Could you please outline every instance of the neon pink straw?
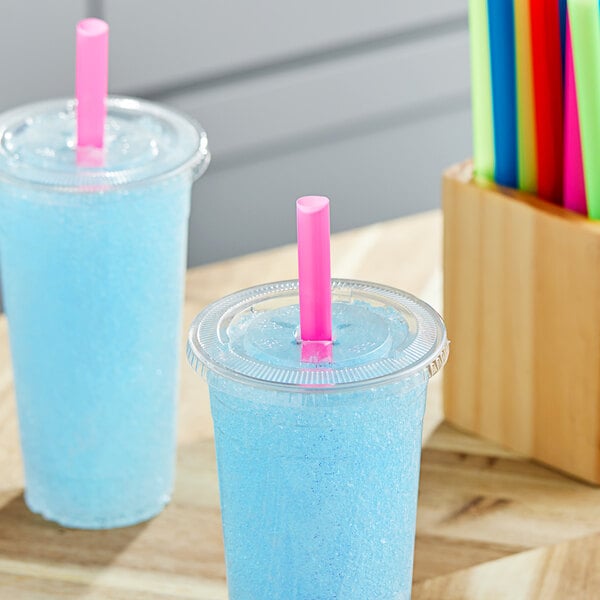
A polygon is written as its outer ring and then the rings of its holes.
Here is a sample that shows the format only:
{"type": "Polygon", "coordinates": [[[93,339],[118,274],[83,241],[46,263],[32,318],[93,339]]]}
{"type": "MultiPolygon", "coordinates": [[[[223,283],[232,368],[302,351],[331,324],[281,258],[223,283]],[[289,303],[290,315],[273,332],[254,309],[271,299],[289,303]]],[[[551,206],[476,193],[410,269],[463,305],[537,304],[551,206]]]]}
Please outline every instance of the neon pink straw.
{"type": "Polygon", "coordinates": [[[570,25],[567,23],[565,66],[565,94],[564,153],[563,203],[566,208],[587,216],[586,195],[580,129],[575,75],[571,39],[570,25]]]}
{"type": "Polygon", "coordinates": [[[107,23],[99,19],[89,18],[81,21],[77,24],[76,35],[76,87],[75,91],[77,102],[77,143],[78,149],[87,148],[104,148],[104,127],[106,116],[106,100],[108,89],[108,40],[109,28],[107,23]]]}
{"type": "Polygon", "coordinates": [[[332,330],[330,253],[330,223],[329,198],[308,195],[297,200],[298,271],[300,310],[300,335],[302,342],[302,360],[306,362],[321,362],[331,360],[332,330]]]}

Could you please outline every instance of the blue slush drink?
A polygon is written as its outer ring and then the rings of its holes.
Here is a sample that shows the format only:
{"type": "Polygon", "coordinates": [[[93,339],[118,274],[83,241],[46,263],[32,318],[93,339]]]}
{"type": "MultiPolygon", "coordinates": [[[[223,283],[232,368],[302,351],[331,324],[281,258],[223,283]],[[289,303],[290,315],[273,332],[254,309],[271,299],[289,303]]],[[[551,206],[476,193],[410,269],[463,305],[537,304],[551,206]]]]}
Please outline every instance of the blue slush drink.
{"type": "Polygon", "coordinates": [[[117,97],[108,101],[103,167],[88,167],[76,165],[74,104],[63,100],[28,106],[0,116],[0,262],[4,304],[8,319],[26,483],[25,499],[31,510],[70,528],[107,528],[134,524],[157,514],[169,500],[174,480],[179,347],[191,184],[205,169],[209,159],[204,132],[181,115],[149,103],[117,97]]]}
{"type": "Polygon", "coordinates": [[[443,321],[431,307],[404,292],[364,282],[333,280],[333,364],[302,364],[298,336],[299,314],[297,281],[270,284],[233,294],[207,307],[195,320],[189,335],[188,357],[193,367],[207,377],[214,425],[230,600],[395,600],[410,598],[423,417],[428,379],[446,362],[447,344],[443,321]]]}

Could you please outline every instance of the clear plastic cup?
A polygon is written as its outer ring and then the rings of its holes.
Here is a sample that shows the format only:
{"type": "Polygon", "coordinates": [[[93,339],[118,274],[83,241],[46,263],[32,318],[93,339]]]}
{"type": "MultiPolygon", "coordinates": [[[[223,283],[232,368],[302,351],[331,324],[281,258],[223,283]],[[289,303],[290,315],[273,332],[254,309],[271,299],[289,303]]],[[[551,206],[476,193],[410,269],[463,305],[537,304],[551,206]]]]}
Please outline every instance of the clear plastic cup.
{"type": "Polygon", "coordinates": [[[4,304],[8,319],[26,484],[25,499],[31,510],[70,528],[108,528],[138,523],[158,513],[169,500],[174,480],[179,342],[183,298],[190,194],[193,181],[203,173],[210,159],[204,130],[180,114],[154,104],[127,98],[110,98],[107,105],[105,153],[90,150],[85,163],[104,166],[78,166],[76,160],[76,118],[74,101],[61,100],[29,105],[0,115],[0,264],[4,304]]]}
{"type": "Polygon", "coordinates": [[[332,281],[334,346],[332,364],[302,364],[297,330],[299,319],[297,281],[281,282],[248,289],[226,297],[210,305],[196,317],[188,336],[188,360],[208,380],[214,425],[230,600],[307,600],[311,599],[390,600],[410,597],[423,418],[428,379],[444,365],[448,350],[444,323],[433,309],[409,294],[387,287],[358,281],[338,280],[332,281]]]}

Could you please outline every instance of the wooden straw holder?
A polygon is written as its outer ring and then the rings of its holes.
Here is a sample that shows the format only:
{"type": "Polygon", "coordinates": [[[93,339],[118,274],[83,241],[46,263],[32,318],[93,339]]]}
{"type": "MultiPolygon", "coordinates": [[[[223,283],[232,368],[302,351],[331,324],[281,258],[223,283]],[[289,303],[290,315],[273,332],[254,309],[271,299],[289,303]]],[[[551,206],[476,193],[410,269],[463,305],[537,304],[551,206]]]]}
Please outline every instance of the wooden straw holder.
{"type": "Polygon", "coordinates": [[[471,164],[463,164],[446,171],[443,182],[444,236],[444,311],[451,347],[450,359],[444,371],[445,418],[460,428],[492,440],[567,473],[595,484],[600,484],[600,224],[530,195],[473,181],[471,164]]]}

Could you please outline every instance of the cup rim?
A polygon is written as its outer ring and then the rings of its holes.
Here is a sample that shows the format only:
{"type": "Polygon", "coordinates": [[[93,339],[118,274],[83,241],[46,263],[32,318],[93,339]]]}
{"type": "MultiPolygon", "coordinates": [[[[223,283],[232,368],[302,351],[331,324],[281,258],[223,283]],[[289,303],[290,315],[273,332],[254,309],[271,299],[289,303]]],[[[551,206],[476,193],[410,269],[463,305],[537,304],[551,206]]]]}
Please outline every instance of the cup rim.
{"type": "MultiPolygon", "coordinates": [[[[417,312],[419,317],[423,317],[422,326],[429,329],[429,346],[423,350],[423,340],[412,349],[423,354],[407,366],[401,367],[401,360],[394,364],[393,359],[385,358],[387,372],[379,375],[353,380],[349,375],[360,372],[361,366],[344,370],[346,376],[332,383],[322,382],[298,382],[288,375],[291,369],[284,367],[274,367],[270,372],[271,378],[247,372],[243,361],[226,364],[223,358],[227,350],[219,336],[226,322],[235,313],[257,302],[297,294],[298,280],[289,280],[269,283],[244,289],[224,297],[204,308],[194,319],[188,332],[187,357],[192,368],[204,378],[213,373],[221,377],[254,387],[290,393],[328,394],[365,389],[401,381],[407,384],[425,383],[442,368],[448,358],[449,346],[445,326],[441,317],[430,305],[410,294],[392,287],[359,280],[341,279],[332,279],[332,292],[353,291],[393,306],[393,302],[399,302],[417,312]]],[[[335,373],[335,369],[314,367],[312,372],[335,373]]]]}
{"type": "MultiPolygon", "coordinates": [[[[189,170],[192,174],[193,180],[197,179],[206,171],[211,159],[206,132],[198,122],[179,110],[146,100],[131,97],[110,95],[106,100],[107,112],[113,109],[123,111],[136,112],[163,119],[176,127],[185,128],[191,135],[190,152],[180,162],[176,162],[157,174],[151,174],[135,179],[128,179],[134,174],[132,169],[98,172],[83,166],[78,176],[79,181],[68,183],[57,181],[44,182],[26,179],[15,174],[6,168],[0,168],[0,181],[24,189],[46,190],[52,193],[74,194],[89,193],[100,193],[114,189],[125,190],[160,182],[189,170]]],[[[2,149],[2,142],[8,129],[21,122],[25,122],[31,115],[60,110],[75,111],[76,100],[72,98],[58,98],[26,104],[9,110],[0,114],[0,157],[5,154],[2,149]]]]}

